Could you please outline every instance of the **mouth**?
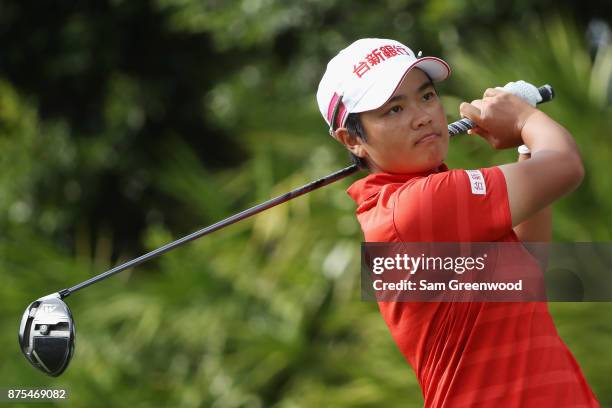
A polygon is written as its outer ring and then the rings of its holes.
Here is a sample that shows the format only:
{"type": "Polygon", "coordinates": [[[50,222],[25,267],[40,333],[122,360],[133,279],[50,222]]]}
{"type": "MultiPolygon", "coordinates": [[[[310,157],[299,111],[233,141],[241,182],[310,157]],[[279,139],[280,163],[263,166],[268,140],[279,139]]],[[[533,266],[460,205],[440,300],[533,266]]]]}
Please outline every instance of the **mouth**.
{"type": "Polygon", "coordinates": [[[433,141],[441,137],[440,133],[431,132],[421,136],[416,140],[414,144],[416,145],[423,144],[433,141]]]}

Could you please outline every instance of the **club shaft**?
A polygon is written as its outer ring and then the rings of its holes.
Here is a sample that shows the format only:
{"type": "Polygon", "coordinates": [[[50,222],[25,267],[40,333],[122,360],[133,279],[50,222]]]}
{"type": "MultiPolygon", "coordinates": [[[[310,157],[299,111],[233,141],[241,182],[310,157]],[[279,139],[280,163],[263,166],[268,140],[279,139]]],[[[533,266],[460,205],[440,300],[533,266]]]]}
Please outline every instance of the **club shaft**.
{"type": "MultiPolygon", "coordinates": [[[[188,235],[111,269],[74,286],[58,292],[62,299],[77,291],[125,270],[131,268],[169,251],[189,242],[216,231],[268,209],[342,179],[359,171],[358,165],[351,165],[322,178],[316,180],[282,195],[276,197],[192,233],[188,235]]],[[[454,136],[473,128],[474,124],[468,119],[462,119],[448,125],[449,135],[454,136]]],[[[553,98],[552,88],[548,85],[538,87],[545,103],[553,98]]]]}
{"type": "Polygon", "coordinates": [[[60,291],[59,295],[64,298],[77,291],[115,274],[138,265],[144,262],[189,242],[211,233],[273,207],[344,178],[360,170],[356,165],[352,165],[316,180],[282,195],[276,197],[222,220],[154,250],[89,279],[70,288],[60,291]]]}

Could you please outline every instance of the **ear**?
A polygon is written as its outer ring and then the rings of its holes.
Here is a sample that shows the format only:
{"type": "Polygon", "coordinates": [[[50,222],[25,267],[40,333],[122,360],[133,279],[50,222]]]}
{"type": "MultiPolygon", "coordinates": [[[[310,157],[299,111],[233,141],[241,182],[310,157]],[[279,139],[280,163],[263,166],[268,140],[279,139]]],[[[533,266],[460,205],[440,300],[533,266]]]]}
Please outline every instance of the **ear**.
{"type": "Polygon", "coordinates": [[[357,136],[351,135],[346,128],[342,127],[337,129],[334,133],[335,138],[341,143],[352,153],[357,156],[361,158],[366,158],[367,154],[367,151],[365,147],[365,143],[361,137],[357,136]]]}

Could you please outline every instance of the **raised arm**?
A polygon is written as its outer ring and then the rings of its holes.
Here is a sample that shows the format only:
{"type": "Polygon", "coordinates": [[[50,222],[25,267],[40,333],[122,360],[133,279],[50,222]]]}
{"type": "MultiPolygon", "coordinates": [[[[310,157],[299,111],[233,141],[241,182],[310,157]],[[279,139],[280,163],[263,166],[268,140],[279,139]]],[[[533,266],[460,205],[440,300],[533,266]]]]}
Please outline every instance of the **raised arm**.
{"type": "Polygon", "coordinates": [[[520,224],[576,188],[583,179],[584,170],[577,146],[568,131],[544,113],[534,108],[519,98],[506,92],[495,89],[488,89],[485,93],[483,99],[474,101],[470,104],[464,102],[460,108],[461,114],[475,122],[478,127],[469,132],[481,135],[496,149],[515,147],[525,143],[531,151],[531,159],[499,166],[505,176],[513,227],[520,224]]]}

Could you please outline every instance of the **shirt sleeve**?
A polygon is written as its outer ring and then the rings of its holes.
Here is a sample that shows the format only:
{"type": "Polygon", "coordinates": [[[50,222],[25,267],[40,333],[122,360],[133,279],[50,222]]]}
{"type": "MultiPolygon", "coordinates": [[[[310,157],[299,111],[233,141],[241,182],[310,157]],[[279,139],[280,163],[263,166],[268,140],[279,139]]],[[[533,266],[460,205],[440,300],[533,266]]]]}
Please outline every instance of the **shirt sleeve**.
{"type": "Polygon", "coordinates": [[[476,170],[452,170],[409,181],[397,190],[393,210],[393,221],[398,235],[403,242],[486,242],[497,241],[512,232],[512,225],[505,178],[498,166],[476,170]]]}

